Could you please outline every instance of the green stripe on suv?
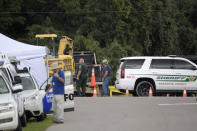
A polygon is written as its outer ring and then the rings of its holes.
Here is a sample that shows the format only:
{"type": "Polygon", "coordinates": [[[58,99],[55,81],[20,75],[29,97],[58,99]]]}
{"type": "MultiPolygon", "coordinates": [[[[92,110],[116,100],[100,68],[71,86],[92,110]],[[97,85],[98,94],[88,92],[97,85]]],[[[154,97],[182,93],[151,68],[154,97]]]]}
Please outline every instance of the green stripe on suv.
{"type": "Polygon", "coordinates": [[[157,76],[156,79],[156,81],[166,81],[181,82],[195,82],[197,80],[197,76],[190,75],[192,76],[188,75],[170,75],[156,74],[128,74],[131,75],[146,75],[153,76],[157,76]]]}

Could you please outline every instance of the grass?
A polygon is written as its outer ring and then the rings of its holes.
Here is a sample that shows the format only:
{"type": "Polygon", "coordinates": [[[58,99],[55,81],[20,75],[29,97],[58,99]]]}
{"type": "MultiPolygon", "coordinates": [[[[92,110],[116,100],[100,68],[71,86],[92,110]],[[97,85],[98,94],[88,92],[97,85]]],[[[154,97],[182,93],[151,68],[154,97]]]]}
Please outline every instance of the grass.
{"type": "Polygon", "coordinates": [[[24,129],[23,127],[23,131],[44,131],[50,126],[53,124],[53,117],[51,116],[47,116],[47,118],[43,121],[38,122],[35,118],[30,119],[30,121],[29,119],[27,125],[24,129]]]}

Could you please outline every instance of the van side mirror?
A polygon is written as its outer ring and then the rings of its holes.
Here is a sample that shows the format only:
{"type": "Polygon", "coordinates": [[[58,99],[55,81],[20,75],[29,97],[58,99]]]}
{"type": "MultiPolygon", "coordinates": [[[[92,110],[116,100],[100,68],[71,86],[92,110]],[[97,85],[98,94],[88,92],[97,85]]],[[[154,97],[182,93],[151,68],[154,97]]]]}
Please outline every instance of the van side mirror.
{"type": "Polygon", "coordinates": [[[23,86],[19,84],[16,85],[12,87],[12,92],[15,93],[22,92],[23,90],[23,86]]]}
{"type": "Polygon", "coordinates": [[[22,83],[21,77],[19,76],[14,76],[14,80],[13,85],[22,83]]]}

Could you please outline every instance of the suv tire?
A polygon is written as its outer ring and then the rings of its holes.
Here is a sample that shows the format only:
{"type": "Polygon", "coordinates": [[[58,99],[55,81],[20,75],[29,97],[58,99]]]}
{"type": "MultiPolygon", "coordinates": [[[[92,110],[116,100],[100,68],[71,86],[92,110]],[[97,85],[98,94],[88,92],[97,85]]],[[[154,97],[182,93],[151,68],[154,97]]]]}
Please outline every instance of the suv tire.
{"type": "Polygon", "coordinates": [[[142,81],[138,83],[135,90],[137,94],[137,96],[148,96],[150,87],[152,87],[153,93],[154,91],[153,84],[151,82],[147,81],[142,81]]]}
{"type": "Polygon", "coordinates": [[[45,113],[43,113],[37,117],[37,121],[42,121],[46,118],[45,113]]]}
{"type": "Polygon", "coordinates": [[[18,116],[18,125],[17,128],[13,131],[22,131],[22,127],[19,115],[18,116]]]}
{"type": "Polygon", "coordinates": [[[21,117],[21,123],[22,127],[26,127],[27,125],[27,120],[25,112],[21,117]]]}

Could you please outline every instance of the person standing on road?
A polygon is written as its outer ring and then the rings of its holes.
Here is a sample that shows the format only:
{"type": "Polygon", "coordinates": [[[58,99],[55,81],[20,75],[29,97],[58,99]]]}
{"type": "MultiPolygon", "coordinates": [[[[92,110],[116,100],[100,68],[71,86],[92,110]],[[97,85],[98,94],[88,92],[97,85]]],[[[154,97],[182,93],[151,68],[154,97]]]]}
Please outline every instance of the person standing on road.
{"type": "Polygon", "coordinates": [[[107,60],[105,58],[102,62],[102,63],[104,67],[102,71],[102,83],[103,81],[102,87],[104,94],[104,96],[109,96],[109,87],[108,89],[110,77],[111,71],[111,67],[109,65],[107,60]]]}
{"type": "Polygon", "coordinates": [[[58,64],[59,63],[53,63],[51,66],[52,71],[53,69],[52,82],[49,87],[46,91],[47,94],[52,87],[53,89],[53,104],[54,114],[54,118],[53,122],[56,123],[64,123],[64,107],[63,109],[64,101],[64,93],[65,93],[64,89],[64,85],[65,79],[64,72],[59,69],[58,64]]]}
{"type": "Polygon", "coordinates": [[[79,63],[80,64],[78,68],[77,75],[76,85],[77,91],[77,96],[85,96],[86,90],[87,76],[88,72],[88,68],[86,64],[84,63],[84,59],[82,58],[80,58],[79,63]],[[82,92],[81,94],[80,88],[82,88],[82,92]]]}

